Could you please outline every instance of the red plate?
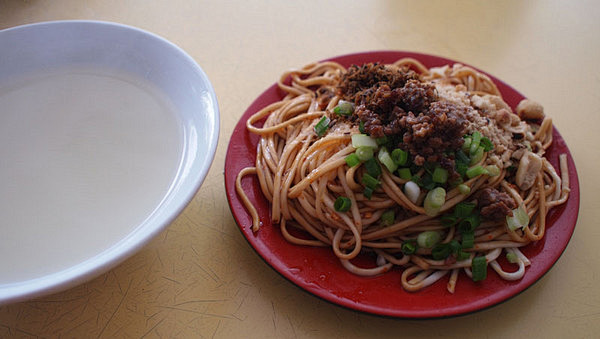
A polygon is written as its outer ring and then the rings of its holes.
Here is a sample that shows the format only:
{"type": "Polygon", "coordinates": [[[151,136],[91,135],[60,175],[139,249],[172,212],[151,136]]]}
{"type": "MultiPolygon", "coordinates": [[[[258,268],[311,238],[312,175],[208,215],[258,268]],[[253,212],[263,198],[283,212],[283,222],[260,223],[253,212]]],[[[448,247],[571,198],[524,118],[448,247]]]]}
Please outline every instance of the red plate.
{"type": "MultiPolygon", "coordinates": [[[[401,268],[396,268],[385,274],[374,277],[362,277],[354,275],[345,270],[329,248],[317,248],[292,245],[283,238],[277,225],[272,225],[270,221],[270,206],[260,190],[257,178],[253,176],[245,177],[242,181],[243,188],[257,208],[263,224],[259,232],[254,234],[251,229],[251,218],[235,192],[236,175],[244,168],[255,164],[256,147],[259,137],[246,131],[245,122],[252,114],[271,103],[280,100],[283,96],[277,85],[273,85],[254,101],[241,118],[233,132],[227,152],[225,164],[225,186],[230,208],[241,231],[249,243],[266,262],[284,277],[303,289],[330,302],[355,310],[386,316],[408,318],[435,318],[459,315],[483,309],[497,304],[519,294],[543,276],[559,258],[568,244],[575,227],[579,208],[579,184],[574,163],[566,144],[555,128],[553,132],[554,141],[547,153],[548,160],[558,169],[558,155],[565,152],[568,156],[571,193],[567,203],[552,210],[548,217],[546,234],[542,241],[526,246],[522,251],[531,259],[532,265],[527,268],[525,276],[519,281],[511,282],[500,279],[492,269],[488,268],[488,278],[480,283],[474,283],[461,271],[455,293],[451,295],[446,289],[447,277],[420,292],[412,293],[404,291],[400,284],[401,268]]],[[[371,62],[391,63],[403,57],[413,57],[429,67],[456,63],[451,60],[435,56],[414,53],[393,51],[378,51],[340,56],[329,59],[346,66],[371,62]]],[[[524,96],[500,80],[490,76],[498,87],[507,103],[514,108],[524,96]]]]}

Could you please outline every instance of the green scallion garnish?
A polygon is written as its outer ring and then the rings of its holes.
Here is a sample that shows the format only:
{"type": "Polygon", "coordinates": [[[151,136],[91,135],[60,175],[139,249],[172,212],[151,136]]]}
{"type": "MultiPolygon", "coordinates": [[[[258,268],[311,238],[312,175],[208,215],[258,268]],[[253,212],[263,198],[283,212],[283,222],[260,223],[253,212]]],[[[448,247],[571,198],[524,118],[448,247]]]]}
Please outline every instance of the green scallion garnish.
{"type": "Polygon", "coordinates": [[[459,184],[457,187],[460,193],[463,194],[469,194],[471,190],[469,186],[465,184],[459,184]]]}
{"type": "Polygon", "coordinates": [[[506,254],[506,258],[509,263],[518,263],[519,259],[517,255],[513,252],[509,252],[506,254]]]}
{"type": "Polygon", "coordinates": [[[473,248],[474,244],[474,232],[466,232],[462,233],[462,241],[461,245],[463,249],[473,248]]]}
{"type": "Polygon", "coordinates": [[[446,182],[448,178],[448,172],[447,170],[440,167],[436,167],[433,172],[432,174],[432,178],[433,182],[442,184],[446,183],[446,182]]]}
{"type": "Polygon", "coordinates": [[[379,145],[383,145],[387,144],[388,140],[387,136],[383,135],[385,136],[381,137],[375,139],[378,146],[379,145]]]}
{"type": "Polygon", "coordinates": [[[462,251],[457,252],[456,257],[457,261],[462,261],[468,259],[470,256],[470,254],[461,250],[462,251]]]}
{"type": "Polygon", "coordinates": [[[447,243],[440,243],[442,244],[438,244],[432,248],[432,252],[431,253],[434,260],[439,260],[446,259],[451,254],[452,250],[449,244],[447,243]]]}
{"type": "Polygon", "coordinates": [[[454,209],[454,215],[459,218],[464,218],[469,217],[472,213],[476,206],[476,204],[475,203],[465,202],[464,201],[457,204],[454,209]]]}
{"type": "Polygon", "coordinates": [[[365,187],[364,191],[363,189],[363,194],[366,198],[370,200],[374,191],[375,190],[369,187],[365,187]]]}
{"type": "Polygon", "coordinates": [[[477,256],[472,259],[471,267],[472,273],[472,277],[473,281],[481,281],[486,279],[487,275],[487,264],[486,257],[484,256],[477,256]]]}
{"type": "Polygon", "coordinates": [[[439,232],[435,231],[425,231],[420,233],[417,237],[417,243],[419,247],[426,248],[431,248],[433,247],[441,241],[441,236],[439,232]]]}
{"type": "Polygon", "coordinates": [[[355,153],[357,156],[361,161],[365,161],[370,159],[372,158],[374,153],[372,147],[365,146],[361,146],[356,149],[355,153]]]}
{"type": "Polygon", "coordinates": [[[464,142],[461,149],[462,149],[463,152],[468,153],[469,153],[472,140],[470,136],[464,136],[464,142]]]}
{"type": "Polygon", "coordinates": [[[381,220],[382,224],[386,226],[391,225],[394,223],[395,219],[395,214],[394,210],[391,209],[386,211],[381,215],[381,220]]]}
{"type": "Polygon", "coordinates": [[[482,137],[480,143],[480,144],[483,148],[485,152],[488,152],[494,149],[494,144],[486,137],[482,137]]]}
{"type": "Polygon", "coordinates": [[[489,165],[484,168],[489,176],[496,176],[500,175],[501,172],[497,165],[489,165]]]}
{"type": "Polygon", "coordinates": [[[459,231],[463,233],[467,233],[472,232],[480,225],[481,221],[480,216],[477,214],[472,214],[467,217],[466,217],[459,221],[458,226],[457,226],[459,231]]]}
{"type": "Polygon", "coordinates": [[[373,190],[377,188],[380,183],[377,179],[367,173],[365,173],[362,178],[362,182],[365,187],[373,189],[373,190]]]}
{"type": "Polygon", "coordinates": [[[334,205],[334,209],[339,212],[346,212],[350,209],[351,205],[351,201],[348,197],[342,196],[340,196],[335,200],[334,205]]]}
{"type": "Polygon", "coordinates": [[[379,162],[385,166],[388,170],[388,171],[392,173],[397,169],[398,165],[393,161],[391,156],[390,155],[390,154],[385,147],[381,147],[381,148],[378,153],[378,158],[379,162]]]}
{"type": "Polygon", "coordinates": [[[406,255],[410,255],[415,253],[417,249],[417,241],[413,239],[414,240],[410,240],[404,241],[402,245],[401,244],[401,249],[402,253],[406,255]]]}
{"type": "Polygon", "coordinates": [[[364,127],[364,122],[362,121],[360,121],[359,126],[359,132],[363,134],[366,134],[365,125],[364,127]]]}
{"type": "Polygon", "coordinates": [[[457,240],[451,240],[450,243],[448,243],[451,249],[452,254],[457,254],[462,248],[460,244],[457,240]]]}
{"type": "Polygon", "coordinates": [[[457,161],[466,164],[470,163],[470,158],[461,150],[460,150],[455,153],[456,162],[457,161]]]}
{"type": "Polygon", "coordinates": [[[469,154],[472,156],[476,153],[480,145],[481,138],[482,138],[481,134],[477,131],[476,131],[472,133],[471,138],[471,142],[469,150],[469,154]]]}
{"type": "Polygon", "coordinates": [[[340,100],[337,106],[333,110],[335,114],[347,116],[352,114],[354,110],[354,105],[350,102],[342,100],[340,100]]]}
{"type": "Polygon", "coordinates": [[[377,148],[378,146],[375,140],[370,137],[370,136],[363,134],[353,134],[351,138],[352,140],[352,146],[357,149],[357,148],[362,147],[368,147],[377,148]]]}
{"type": "Polygon", "coordinates": [[[381,175],[382,171],[380,166],[376,159],[374,157],[370,159],[369,159],[363,163],[368,174],[375,178],[377,178],[381,175]]]}
{"type": "Polygon", "coordinates": [[[345,160],[347,164],[349,167],[353,167],[357,165],[361,162],[358,156],[354,153],[352,153],[345,157],[345,160]]]}
{"type": "Polygon", "coordinates": [[[469,164],[472,165],[479,163],[483,158],[484,154],[483,147],[479,146],[481,147],[478,147],[474,154],[471,155],[471,158],[469,164]]]}
{"type": "Polygon", "coordinates": [[[411,173],[410,168],[401,168],[397,170],[398,174],[398,176],[402,179],[406,180],[410,180],[412,178],[412,174],[411,173]]]}
{"type": "Polygon", "coordinates": [[[408,152],[398,148],[399,149],[394,149],[391,154],[392,160],[399,166],[403,166],[407,164],[408,158],[408,152]]]}
{"type": "Polygon", "coordinates": [[[518,208],[512,210],[512,216],[506,216],[506,220],[508,228],[512,231],[517,230],[515,229],[521,228],[521,229],[525,227],[529,224],[530,220],[526,210],[522,203],[518,208]]]}
{"type": "Polygon", "coordinates": [[[330,120],[327,116],[323,116],[317,124],[315,125],[314,130],[319,137],[323,136],[326,132],[327,131],[330,120]]]}
{"type": "Polygon", "coordinates": [[[473,178],[480,175],[487,174],[487,172],[485,168],[479,165],[478,165],[468,169],[466,172],[466,176],[469,178],[473,178]]]}
{"type": "Polygon", "coordinates": [[[438,213],[442,206],[445,202],[446,195],[446,191],[441,187],[436,187],[428,192],[425,198],[424,203],[424,207],[426,214],[430,216],[434,216],[438,213]]]}

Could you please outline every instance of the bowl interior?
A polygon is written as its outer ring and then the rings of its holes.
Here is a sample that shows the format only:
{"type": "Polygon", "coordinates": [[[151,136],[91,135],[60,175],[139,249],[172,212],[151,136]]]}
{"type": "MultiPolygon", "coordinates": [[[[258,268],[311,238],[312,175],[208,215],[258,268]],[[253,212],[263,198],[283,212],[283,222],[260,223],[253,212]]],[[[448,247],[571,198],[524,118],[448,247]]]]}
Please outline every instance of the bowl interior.
{"type": "MultiPolygon", "coordinates": [[[[38,74],[68,67],[89,67],[106,70],[109,74],[119,73],[139,79],[161,93],[170,102],[178,128],[180,145],[174,172],[168,189],[152,211],[137,225],[132,226],[131,231],[103,250],[76,264],[55,272],[48,272],[24,281],[0,282],[0,304],[17,301],[58,291],[75,285],[91,278],[113,267],[132,254],[167,226],[183,209],[192,198],[206,176],[216,149],[219,125],[219,113],[216,97],[209,79],[195,61],[177,46],[155,35],[142,30],[114,23],[87,21],[58,21],[21,26],[0,31],[0,45],[5,46],[0,53],[0,82],[38,74]]],[[[18,259],[14,265],[18,270],[18,259]]]]}

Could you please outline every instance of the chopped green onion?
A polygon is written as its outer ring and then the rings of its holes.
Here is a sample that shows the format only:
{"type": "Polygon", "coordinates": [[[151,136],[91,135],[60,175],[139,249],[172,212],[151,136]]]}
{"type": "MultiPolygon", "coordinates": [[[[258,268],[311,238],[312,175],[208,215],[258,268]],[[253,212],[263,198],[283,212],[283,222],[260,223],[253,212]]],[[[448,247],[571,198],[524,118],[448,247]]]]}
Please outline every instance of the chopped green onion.
{"type": "Polygon", "coordinates": [[[347,164],[349,167],[353,167],[357,165],[361,162],[358,156],[354,153],[352,153],[345,157],[345,160],[347,164]]]}
{"type": "Polygon", "coordinates": [[[377,138],[375,140],[378,146],[379,145],[383,145],[387,144],[388,140],[387,136],[383,135],[385,136],[377,138]]]}
{"type": "Polygon", "coordinates": [[[392,209],[385,211],[381,216],[381,220],[382,224],[386,226],[391,225],[394,223],[395,219],[395,214],[393,209],[392,209]]]}
{"type": "Polygon", "coordinates": [[[351,201],[348,197],[340,196],[335,200],[334,205],[334,209],[339,212],[346,212],[350,209],[351,205],[351,201]]]}
{"type": "Polygon", "coordinates": [[[373,189],[373,190],[377,188],[377,187],[380,183],[378,180],[367,173],[365,173],[362,178],[362,183],[367,187],[373,189]]]}
{"type": "Polygon", "coordinates": [[[452,249],[448,243],[441,243],[434,246],[431,253],[434,260],[439,260],[446,259],[451,254],[452,250],[452,249]]]}
{"type": "Polygon", "coordinates": [[[426,214],[430,216],[434,216],[438,213],[442,206],[445,202],[446,192],[441,186],[429,191],[426,196],[424,202],[424,207],[426,214]]]}
{"type": "Polygon", "coordinates": [[[461,176],[462,177],[466,175],[466,172],[468,169],[469,168],[467,163],[459,162],[457,161],[455,164],[456,172],[460,174],[461,176]]]}
{"type": "Polygon", "coordinates": [[[457,186],[460,193],[463,194],[469,194],[471,190],[469,186],[465,184],[460,184],[457,186]]]}
{"type": "Polygon", "coordinates": [[[360,121],[359,126],[359,132],[363,134],[366,134],[366,131],[364,126],[364,122],[362,121],[360,121]]]}
{"type": "Polygon", "coordinates": [[[431,248],[433,247],[441,241],[441,235],[439,232],[435,231],[425,231],[420,233],[417,237],[417,243],[419,247],[426,248],[431,248]]]}
{"type": "Polygon", "coordinates": [[[472,273],[472,277],[473,281],[481,281],[486,279],[487,275],[487,264],[486,257],[484,256],[477,256],[472,259],[471,267],[472,273]]]}
{"type": "Polygon", "coordinates": [[[506,258],[509,263],[518,263],[519,259],[517,255],[513,252],[509,252],[506,254],[506,258]]]}
{"type": "Polygon", "coordinates": [[[528,225],[530,220],[528,215],[525,209],[523,203],[517,208],[512,210],[513,216],[506,216],[506,220],[508,228],[513,231],[519,228],[523,228],[528,225]]]}
{"type": "Polygon", "coordinates": [[[469,168],[466,172],[466,176],[469,178],[472,178],[480,175],[487,174],[487,172],[485,168],[479,165],[469,168]]]}
{"type": "Polygon", "coordinates": [[[480,147],[481,135],[478,131],[475,131],[471,136],[472,139],[469,150],[469,154],[472,156],[477,152],[479,147],[480,147]]]}
{"type": "Polygon", "coordinates": [[[454,254],[457,254],[462,248],[460,244],[457,240],[452,240],[451,242],[450,240],[449,247],[451,248],[451,252],[454,254]]]}
{"type": "Polygon", "coordinates": [[[432,178],[433,182],[444,184],[447,181],[448,177],[448,172],[447,170],[440,167],[436,167],[433,172],[432,174],[432,178]]]}
{"type": "Polygon", "coordinates": [[[468,259],[470,256],[470,254],[461,250],[456,255],[457,262],[458,261],[462,261],[468,259]]]}
{"type": "Polygon", "coordinates": [[[461,220],[458,224],[458,229],[463,233],[467,233],[472,232],[480,225],[481,221],[480,216],[477,214],[473,214],[461,220]]]}
{"type": "Polygon", "coordinates": [[[353,113],[354,109],[354,105],[350,102],[342,100],[339,100],[338,105],[334,108],[333,112],[339,115],[350,115],[353,113]]]}
{"type": "Polygon", "coordinates": [[[378,146],[375,140],[370,137],[370,136],[363,134],[355,134],[351,136],[352,140],[352,146],[355,148],[364,147],[368,147],[377,148],[378,146]]]}
{"type": "Polygon", "coordinates": [[[402,179],[406,180],[410,180],[412,176],[410,169],[411,168],[401,168],[396,172],[398,172],[398,176],[402,179]]]}
{"type": "Polygon", "coordinates": [[[433,172],[438,165],[436,162],[425,162],[422,167],[425,169],[426,173],[430,173],[429,174],[433,173],[433,172]]]}
{"type": "Polygon", "coordinates": [[[470,136],[465,136],[464,138],[464,142],[462,146],[462,151],[466,152],[464,153],[469,153],[472,140],[470,136]]]}
{"type": "Polygon", "coordinates": [[[374,191],[375,190],[369,187],[365,187],[364,192],[363,190],[363,195],[368,199],[370,200],[374,191]]]}
{"type": "Polygon", "coordinates": [[[455,153],[456,161],[462,162],[462,163],[466,164],[470,163],[470,158],[461,150],[460,150],[455,153]]]}
{"type": "Polygon", "coordinates": [[[314,126],[314,130],[319,137],[323,136],[327,130],[330,122],[330,120],[327,116],[323,116],[318,123],[314,126]]]}
{"type": "Polygon", "coordinates": [[[471,159],[469,164],[472,165],[479,163],[483,158],[484,154],[483,147],[479,147],[474,154],[471,155],[471,159]]]}
{"type": "Polygon", "coordinates": [[[397,165],[402,166],[406,165],[408,158],[408,154],[407,152],[403,150],[398,148],[399,149],[394,149],[391,154],[393,160],[397,165]]]}
{"type": "Polygon", "coordinates": [[[486,170],[488,175],[491,176],[498,176],[500,173],[500,169],[495,165],[489,165],[485,167],[485,171],[486,170]]]}
{"type": "Polygon", "coordinates": [[[436,184],[437,183],[433,182],[431,174],[427,172],[424,173],[424,174],[417,183],[418,183],[418,185],[426,190],[431,190],[435,188],[436,184]]]}
{"type": "Polygon", "coordinates": [[[388,170],[388,171],[393,173],[397,168],[398,166],[392,159],[390,155],[390,154],[385,147],[383,147],[379,150],[378,155],[378,159],[388,170]]]}
{"type": "Polygon", "coordinates": [[[364,162],[365,169],[366,169],[368,174],[375,178],[378,178],[381,174],[381,168],[379,164],[375,159],[374,157],[364,162]]]}
{"type": "Polygon", "coordinates": [[[480,143],[480,144],[484,149],[485,152],[488,152],[494,149],[494,144],[486,137],[482,137],[480,143]]]}
{"type": "Polygon", "coordinates": [[[463,249],[472,248],[474,245],[474,233],[472,232],[465,232],[463,233],[462,234],[462,242],[461,244],[463,249]]]}
{"type": "Polygon", "coordinates": [[[457,204],[454,209],[454,215],[459,218],[465,218],[470,216],[475,208],[476,204],[474,203],[464,202],[464,201],[457,204]]]}
{"type": "Polygon", "coordinates": [[[361,161],[365,161],[371,159],[373,156],[373,149],[372,147],[362,146],[356,149],[355,153],[357,156],[361,161]]]}
{"type": "Polygon", "coordinates": [[[410,240],[404,241],[401,247],[401,249],[402,253],[406,255],[410,255],[415,253],[417,249],[417,241],[413,239],[414,240],[410,240]]]}

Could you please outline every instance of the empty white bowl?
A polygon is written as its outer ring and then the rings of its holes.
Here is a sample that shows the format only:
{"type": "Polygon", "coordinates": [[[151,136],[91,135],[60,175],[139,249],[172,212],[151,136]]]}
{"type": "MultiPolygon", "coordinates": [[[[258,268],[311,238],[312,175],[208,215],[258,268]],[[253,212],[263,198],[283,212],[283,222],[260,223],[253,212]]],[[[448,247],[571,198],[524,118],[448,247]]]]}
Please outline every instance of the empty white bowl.
{"type": "Polygon", "coordinates": [[[86,281],[110,269],[134,253],[171,223],[190,201],[204,180],[214,156],[219,135],[219,112],[215,93],[207,76],[195,61],[177,46],[149,32],[119,24],[93,21],[56,21],[21,26],[0,31],[0,210],[0,305],[56,292],[86,281]]]}

